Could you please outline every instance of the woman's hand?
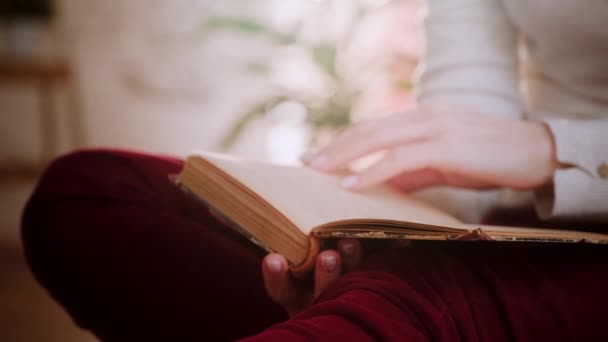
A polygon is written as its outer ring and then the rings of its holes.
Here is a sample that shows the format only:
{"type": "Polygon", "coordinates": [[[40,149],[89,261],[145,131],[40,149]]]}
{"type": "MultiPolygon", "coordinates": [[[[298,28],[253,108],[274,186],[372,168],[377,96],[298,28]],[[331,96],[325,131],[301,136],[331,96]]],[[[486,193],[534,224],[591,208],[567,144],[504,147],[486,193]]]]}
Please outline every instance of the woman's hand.
{"type": "Polygon", "coordinates": [[[308,165],[315,169],[328,172],[343,168],[353,161],[374,152],[385,151],[384,157],[370,167],[343,180],[344,187],[354,190],[363,189],[379,183],[388,182],[404,190],[409,191],[433,185],[443,185],[470,188],[508,187],[518,189],[534,189],[550,182],[554,171],[558,167],[553,140],[548,128],[542,123],[499,118],[446,107],[422,105],[415,110],[361,123],[346,130],[318,153],[304,158],[308,165]]]}
{"type": "MultiPolygon", "coordinates": [[[[444,185],[471,188],[508,187],[519,189],[533,189],[550,182],[554,171],[559,166],[556,160],[554,142],[548,129],[543,123],[504,119],[451,108],[425,105],[409,112],[369,121],[358,124],[340,134],[335,140],[316,154],[305,157],[304,161],[310,166],[321,171],[331,172],[345,167],[352,162],[373,152],[384,151],[385,155],[376,163],[364,170],[343,180],[343,186],[357,191],[386,181],[404,190],[409,191],[433,185],[444,185]]],[[[361,258],[361,248],[357,240],[348,239],[340,242],[338,251],[328,250],[321,252],[316,260],[314,290],[305,289],[290,276],[286,260],[278,254],[270,254],[264,260],[262,268],[266,288],[271,298],[284,307],[291,316],[309,304],[345,271],[349,271],[361,258]],[[350,252],[343,251],[345,244],[350,252]]]]}
{"type": "Polygon", "coordinates": [[[269,295],[274,301],[283,306],[287,313],[291,316],[298,312],[310,304],[332,283],[338,279],[340,275],[353,269],[360,261],[362,257],[361,245],[358,240],[352,239],[343,239],[338,242],[337,250],[326,250],[320,253],[316,260],[314,275],[314,289],[306,288],[303,283],[293,278],[289,271],[286,259],[282,256],[278,254],[269,254],[264,258],[262,266],[262,271],[264,278],[264,284],[269,295]]]}

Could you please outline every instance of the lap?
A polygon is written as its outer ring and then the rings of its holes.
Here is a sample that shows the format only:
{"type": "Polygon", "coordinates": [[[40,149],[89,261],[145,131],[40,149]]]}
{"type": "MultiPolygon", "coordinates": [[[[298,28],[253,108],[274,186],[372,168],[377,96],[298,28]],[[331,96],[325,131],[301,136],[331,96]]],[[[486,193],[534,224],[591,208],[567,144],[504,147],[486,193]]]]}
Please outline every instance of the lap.
{"type": "Polygon", "coordinates": [[[608,285],[607,254],[605,246],[571,245],[527,245],[472,243],[416,243],[406,249],[394,250],[374,255],[357,271],[344,276],[324,293],[317,303],[290,320],[253,337],[249,341],[286,340],[315,340],[309,336],[327,336],[335,338],[344,334],[354,340],[377,341],[450,341],[455,340],[470,341],[605,340],[608,336],[604,328],[604,311],[608,303],[603,293],[608,285]]]}
{"type": "MultiPolygon", "coordinates": [[[[43,177],[24,214],[23,233],[27,256],[35,275],[67,309],[78,323],[108,340],[138,339],[229,340],[257,332],[286,318],[279,308],[265,296],[259,266],[263,253],[247,241],[222,226],[195,201],[182,193],[168,180],[167,174],[179,172],[181,160],[126,152],[97,150],[69,155],[54,163],[43,177]]],[[[530,246],[463,242],[459,243],[415,243],[411,247],[373,254],[359,270],[343,277],[323,294],[317,303],[290,320],[271,327],[250,340],[313,340],[349,338],[355,340],[442,340],[563,340],[607,337],[602,330],[603,312],[608,303],[602,293],[608,284],[604,246],[530,246]]]]}
{"type": "Polygon", "coordinates": [[[168,180],[168,175],[179,171],[183,162],[179,159],[119,151],[96,150],[71,154],[55,161],[42,177],[24,212],[23,233],[26,256],[35,276],[68,311],[78,324],[92,331],[105,340],[231,340],[258,332],[268,325],[286,319],[286,314],[265,295],[260,268],[263,252],[235,233],[224,227],[193,199],[183,193],[168,180]]]}

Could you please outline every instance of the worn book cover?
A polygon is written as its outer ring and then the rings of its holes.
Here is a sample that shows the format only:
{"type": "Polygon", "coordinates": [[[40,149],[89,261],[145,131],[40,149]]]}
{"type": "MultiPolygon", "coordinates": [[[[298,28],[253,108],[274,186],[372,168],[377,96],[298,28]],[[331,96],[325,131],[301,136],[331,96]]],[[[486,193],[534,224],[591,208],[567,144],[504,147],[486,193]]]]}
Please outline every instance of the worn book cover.
{"type": "Polygon", "coordinates": [[[482,240],[505,241],[608,243],[608,235],[576,230],[563,230],[528,227],[515,227],[468,224],[429,204],[386,186],[379,186],[360,192],[351,192],[341,188],[339,175],[324,174],[304,167],[288,167],[241,160],[229,156],[204,152],[198,152],[188,157],[182,170],[175,178],[176,183],[183,189],[193,195],[219,215],[232,227],[266,250],[283,254],[295,271],[304,271],[314,265],[314,259],[319,251],[318,239],[346,237],[384,239],[434,240],[482,240]]]}

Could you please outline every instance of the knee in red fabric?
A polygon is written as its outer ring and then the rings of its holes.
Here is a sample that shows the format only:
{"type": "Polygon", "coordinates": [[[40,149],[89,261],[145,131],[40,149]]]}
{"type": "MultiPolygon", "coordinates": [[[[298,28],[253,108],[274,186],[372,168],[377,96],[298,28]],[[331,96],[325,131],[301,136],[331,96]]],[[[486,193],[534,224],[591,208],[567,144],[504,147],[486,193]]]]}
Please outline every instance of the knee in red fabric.
{"type": "MultiPolygon", "coordinates": [[[[145,179],[150,177],[142,171],[150,163],[148,172],[165,180],[167,189],[172,187],[167,178],[167,174],[178,171],[182,163],[175,159],[154,157],[130,152],[101,149],[74,152],[58,158],[51,163],[41,177],[22,214],[22,238],[26,258],[35,276],[49,291],[54,298],[66,306],[71,313],[86,311],[80,298],[95,294],[77,292],[86,290],[77,284],[84,275],[78,271],[87,267],[88,257],[96,253],[102,257],[111,253],[111,247],[107,246],[108,250],[103,250],[106,240],[111,239],[113,232],[89,229],[98,218],[91,214],[95,206],[101,207],[108,201],[119,203],[158,206],[158,201],[170,201],[170,191],[156,197],[150,192],[153,187],[146,186],[145,179]]],[[[88,327],[89,323],[80,320],[82,314],[71,315],[83,326],[88,327]]]]}
{"type": "MultiPolygon", "coordinates": [[[[76,218],[82,219],[81,207],[113,199],[119,202],[132,201],[157,201],[151,194],[144,194],[150,190],[145,185],[145,177],[143,170],[147,156],[128,152],[98,149],[77,151],[58,158],[51,163],[41,177],[22,214],[22,234],[27,256],[31,256],[30,252],[34,252],[46,244],[43,240],[55,237],[65,242],[69,241],[68,234],[62,230],[74,225],[76,218]],[[141,197],[135,194],[142,193],[141,197]]],[[[159,170],[158,164],[148,170],[155,175],[160,172],[166,180],[166,174],[177,171],[181,164],[176,160],[165,162],[159,170]]],[[[166,187],[172,186],[166,181],[166,187]]]]}
{"type": "Polygon", "coordinates": [[[34,195],[35,198],[50,196],[84,195],[88,196],[111,193],[109,191],[123,191],[124,187],[131,188],[141,184],[143,180],[152,179],[160,174],[166,179],[167,174],[178,172],[182,164],[179,159],[168,157],[161,157],[126,151],[103,149],[90,149],[77,151],[58,158],[51,163],[40,179],[34,195]]]}
{"type": "Polygon", "coordinates": [[[137,341],[176,340],[183,341],[198,340],[226,341],[252,334],[286,317],[279,306],[271,302],[264,290],[260,272],[261,250],[217,222],[200,203],[185,195],[169,180],[168,175],[180,171],[182,162],[176,159],[121,151],[89,150],[69,154],[52,163],[41,179],[24,212],[22,230],[26,256],[35,276],[66,309],[80,325],[89,329],[104,340],[137,341]]]}

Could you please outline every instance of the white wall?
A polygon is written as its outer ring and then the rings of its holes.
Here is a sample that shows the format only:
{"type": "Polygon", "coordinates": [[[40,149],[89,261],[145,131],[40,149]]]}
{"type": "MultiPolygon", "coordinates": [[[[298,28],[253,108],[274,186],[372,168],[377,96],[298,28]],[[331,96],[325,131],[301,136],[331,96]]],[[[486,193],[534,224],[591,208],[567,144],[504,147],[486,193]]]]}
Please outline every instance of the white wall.
{"type": "MultiPolygon", "coordinates": [[[[265,80],[244,71],[243,60],[271,60],[284,53],[270,47],[269,42],[224,34],[205,38],[200,28],[203,21],[211,15],[251,16],[264,19],[280,28],[288,28],[294,20],[313,10],[319,3],[311,0],[264,0],[255,1],[169,0],[59,0],[59,14],[53,48],[71,57],[82,97],[87,146],[117,146],[156,152],[184,155],[194,148],[206,149],[213,148],[235,118],[270,91],[270,79],[265,80]]],[[[25,85],[8,89],[0,87],[0,160],[15,156],[34,160],[38,154],[37,110],[34,89],[25,85]]],[[[234,151],[255,158],[264,158],[266,124],[258,123],[255,129],[247,132],[234,151]]],[[[363,39],[364,51],[379,51],[378,46],[395,39],[395,26],[390,24],[363,39]]],[[[340,21],[349,12],[345,10],[353,4],[350,0],[337,1],[335,27],[317,27],[313,35],[338,34],[340,21]]],[[[309,75],[302,65],[297,63],[285,68],[280,78],[289,78],[296,74],[309,75]]],[[[387,11],[389,20],[376,19],[374,25],[396,22],[401,18],[387,11]]],[[[406,20],[411,17],[410,8],[402,8],[406,20]]],[[[65,104],[59,103],[61,113],[66,110],[65,104]]],[[[72,148],[63,142],[62,150],[72,148]]],[[[315,81],[303,80],[311,85],[315,81]]]]}
{"type": "Polygon", "coordinates": [[[65,15],[63,19],[67,47],[74,55],[83,91],[89,144],[121,146],[152,151],[182,155],[194,148],[212,148],[222,134],[229,122],[264,90],[257,87],[237,70],[230,70],[244,50],[249,55],[256,53],[256,46],[245,42],[208,39],[204,39],[200,28],[204,19],[212,13],[224,12],[242,13],[248,10],[247,6],[230,5],[230,0],[219,6],[213,1],[183,0],[179,1],[121,0],[100,1],[62,0],[65,15]]]}

